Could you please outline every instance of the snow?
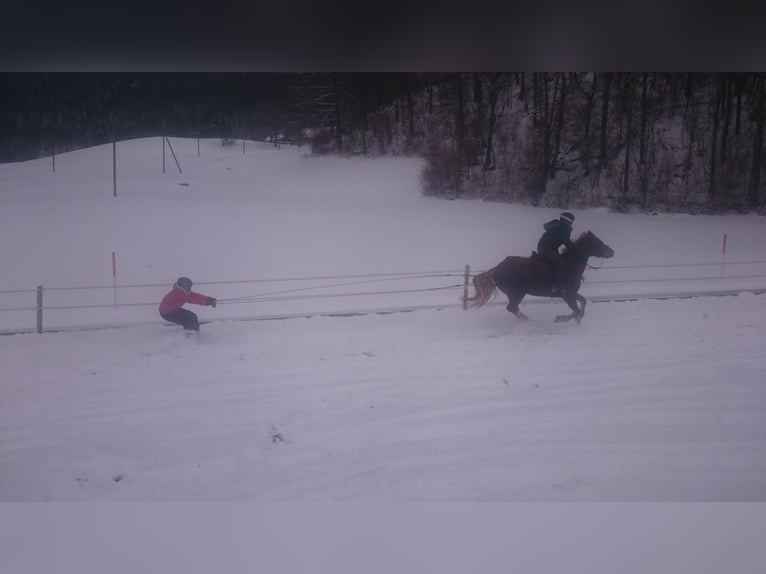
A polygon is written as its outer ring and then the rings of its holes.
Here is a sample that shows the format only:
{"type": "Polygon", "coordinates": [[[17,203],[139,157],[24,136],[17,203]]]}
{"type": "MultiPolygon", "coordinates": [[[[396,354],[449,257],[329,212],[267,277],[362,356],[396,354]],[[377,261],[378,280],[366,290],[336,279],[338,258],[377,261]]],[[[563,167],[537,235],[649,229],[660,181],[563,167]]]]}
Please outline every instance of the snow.
{"type": "Polygon", "coordinates": [[[448,310],[347,318],[325,317],[256,323],[234,322],[207,324],[200,338],[189,340],[164,326],[4,338],[3,493],[7,500],[293,501],[760,500],[764,495],[764,409],[762,296],[693,300],[595,304],[580,327],[536,319],[520,325],[498,308],[478,313],[448,310]]]}
{"type": "MultiPolygon", "coordinates": [[[[0,336],[0,500],[10,502],[239,502],[312,504],[286,507],[300,523],[309,513],[303,538],[320,537],[328,513],[343,524],[339,531],[353,534],[372,504],[377,528],[403,541],[397,507],[419,528],[476,541],[478,532],[455,523],[499,525],[503,512],[463,503],[708,501],[749,502],[766,500],[766,300],[763,256],[766,222],[762,217],[618,214],[599,209],[576,212],[575,232],[590,229],[616,250],[613,260],[592,260],[581,293],[591,300],[582,324],[552,322],[565,304],[528,299],[521,306],[531,321],[522,323],[505,311],[502,296],[485,309],[461,310],[463,266],[476,273],[511,255],[533,251],[543,222],[557,215],[556,210],[473,201],[426,198],[419,193],[417,158],[307,158],[304,150],[247,142],[247,149],[203,140],[172,140],[184,174],[179,174],[169,152],[163,175],[159,138],[118,143],[118,197],[112,197],[112,146],[103,146],[57,156],[55,174],[48,159],[0,166],[0,331],[33,329],[35,286],[45,285],[46,306],[103,304],[95,309],[45,310],[45,326],[59,332],[0,336]],[[188,306],[207,321],[199,337],[188,338],[158,318],[156,305],[178,275],[192,276],[198,291],[223,299],[216,309],[188,306]],[[414,290],[406,293],[270,300],[263,294],[295,289],[302,295],[414,290]],[[648,294],[684,294],[734,289],[738,296],[606,301],[648,294]],[[113,308],[111,252],[117,253],[119,286],[118,295],[120,306],[113,308]],[[326,316],[330,313],[420,307],[408,312],[326,316]],[[411,273],[414,277],[338,278],[377,273],[411,273]],[[724,278],[720,276],[722,234],[728,237],[724,278]],[[277,315],[304,315],[284,320],[233,320],[277,315]],[[326,276],[312,281],[255,281],[326,276]],[[97,286],[100,290],[54,290],[97,286]]],[[[441,547],[429,571],[467,571],[457,551],[441,547]]],[[[491,572],[510,562],[502,539],[491,536],[486,550],[491,572]]],[[[716,572],[716,561],[686,558],[673,571],[716,572]]],[[[698,521],[670,513],[669,522],[706,536],[698,521]]],[[[596,509],[589,525],[608,536],[609,513],[596,509]]],[[[578,530],[556,506],[543,506],[553,522],[578,530]]],[[[10,542],[28,531],[32,516],[15,519],[10,542]]],[[[585,571],[619,571],[604,554],[585,571]]],[[[31,556],[9,542],[11,566],[31,556]]],[[[287,572],[316,571],[296,556],[287,572]]],[[[520,564],[567,564],[553,560],[539,562],[529,549],[520,564]]],[[[392,571],[400,556],[366,571],[392,571]]],[[[285,541],[270,548],[270,555],[289,556],[285,541]]],[[[749,564],[764,564],[762,553],[743,553],[749,564]]],[[[620,571],[651,571],[640,560],[620,571]]],[[[258,521],[257,532],[285,532],[258,521]]],[[[63,518],[44,532],[66,530],[63,518]]],[[[719,525],[735,523],[739,517],[727,515],[719,525]]],[[[233,524],[250,524],[247,512],[233,524]]]]}

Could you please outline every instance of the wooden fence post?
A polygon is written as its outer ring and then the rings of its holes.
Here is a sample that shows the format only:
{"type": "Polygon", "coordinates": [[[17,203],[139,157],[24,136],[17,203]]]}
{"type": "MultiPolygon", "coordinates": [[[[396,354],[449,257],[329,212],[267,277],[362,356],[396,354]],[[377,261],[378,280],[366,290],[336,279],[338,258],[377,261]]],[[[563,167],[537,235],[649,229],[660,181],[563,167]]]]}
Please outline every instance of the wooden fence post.
{"type": "Polygon", "coordinates": [[[41,334],[43,331],[43,286],[37,286],[37,312],[36,329],[36,333],[41,334]]]}
{"type": "Polygon", "coordinates": [[[464,282],[463,305],[463,310],[467,310],[468,291],[469,285],[470,270],[470,266],[466,263],[465,268],[464,282]]]}

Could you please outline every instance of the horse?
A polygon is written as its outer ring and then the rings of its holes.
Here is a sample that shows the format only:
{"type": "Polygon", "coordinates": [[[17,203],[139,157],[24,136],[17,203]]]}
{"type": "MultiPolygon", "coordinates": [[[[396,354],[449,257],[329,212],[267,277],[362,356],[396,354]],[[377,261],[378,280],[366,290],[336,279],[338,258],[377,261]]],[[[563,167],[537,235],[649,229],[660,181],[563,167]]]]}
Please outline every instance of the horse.
{"type": "Polygon", "coordinates": [[[551,290],[553,271],[550,262],[533,252],[531,257],[510,256],[494,267],[473,277],[474,295],[466,300],[471,308],[478,308],[487,303],[497,288],[508,296],[509,302],[506,308],[521,320],[528,320],[527,316],[519,310],[519,304],[527,294],[542,297],[551,297],[562,298],[572,310],[572,314],[556,316],[555,322],[568,321],[575,317],[579,325],[583,317],[587,300],[578,293],[589,257],[612,258],[615,252],[592,232],[586,231],[574,241],[571,249],[566,248],[561,255],[564,263],[561,279],[563,289],[555,292],[551,290]]]}

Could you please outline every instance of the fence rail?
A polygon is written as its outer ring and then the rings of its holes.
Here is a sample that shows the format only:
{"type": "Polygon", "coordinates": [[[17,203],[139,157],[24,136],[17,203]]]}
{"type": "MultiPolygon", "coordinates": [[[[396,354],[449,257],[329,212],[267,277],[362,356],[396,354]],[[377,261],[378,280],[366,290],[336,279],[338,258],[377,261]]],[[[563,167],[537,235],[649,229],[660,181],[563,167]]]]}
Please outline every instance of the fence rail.
{"type": "MultiPolygon", "coordinates": [[[[413,271],[407,272],[336,275],[324,275],[282,278],[262,278],[199,282],[197,286],[239,287],[271,283],[290,284],[312,282],[317,284],[222,298],[218,299],[220,305],[246,305],[276,302],[293,302],[309,300],[336,299],[347,297],[366,297],[463,290],[462,297],[464,309],[471,275],[470,268],[467,264],[464,270],[413,271]],[[418,286],[387,289],[349,290],[353,287],[394,281],[442,282],[426,286],[418,286]]],[[[36,315],[36,332],[40,333],[47,329],[43,329],[43,315],[45,311],[119,308],[156,307],[160,300],[117,301],[118,292],[125,300],[125,293],[130,290],[168,288],[168,283],[148,283],[144,284],[38,287],[34,289],[22,289],[0,290],[0,303],[4,296],[16,296],[36,293],[36,301],[16,306],[0,306],[0,312],[25,312],[34,311],[36,315]],[[102,291],[115,291],[115,300],[110,303],[77,303],[45,302],[44,293],[60,294],[70,292],[102,291]]],[[[637,271],[667,268],[699,268],[718,267],[723,269],[720,275],[623,278],[609,278],[588,280],[586,285],[621,285],[656,283],[706,281],[748,279],[765,279],[758,287],[766,286],[766,261],[727,261],[723,264],[719,262],[711,262],[600,266],[596,270],[622,273],[626,271],[637,271]],[[740,274],[724,274],[724,266],[764,266],[763,272],[740,274]]],[[[29,332],[30,328],[12,330],[0,328],[0,332],[29,332]]],[[[335,313],[355,313],[354,309],[335,313]]],[[[305,316],[304,312],[295,316],[305,316]]]]}

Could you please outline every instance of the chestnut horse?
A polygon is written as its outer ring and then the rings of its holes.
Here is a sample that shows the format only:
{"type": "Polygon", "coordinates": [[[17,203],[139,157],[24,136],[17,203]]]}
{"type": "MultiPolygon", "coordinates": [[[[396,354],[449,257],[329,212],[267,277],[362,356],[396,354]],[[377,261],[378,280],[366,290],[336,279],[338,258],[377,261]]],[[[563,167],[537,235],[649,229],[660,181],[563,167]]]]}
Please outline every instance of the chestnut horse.
{"type": "Polygon", "coordinates": [[[542,297],[561,297],[569,306],[574,313],[556,316],[556,322],[576,319],[579,323],[583,317],[587,300],[578,293],[588,258],[592,256],[606,258],[612,258],[615,252],[591,232],[587,231],[580,235],[573,243],[573,249],[566,249],[562,254],[564,265],[561,280],[563,291],[551,292],[552,270],[550,263],[535,253],[530,257],[509,256],[496,266],[475,276],[473,280],[475,295],[466,299],[472,308],[480,307],[487,303],[497,287],[508,296],[509,302],[506,308],[521,320],[528,319],[519,309],[519,304],[527,294],[542,297]]]}

